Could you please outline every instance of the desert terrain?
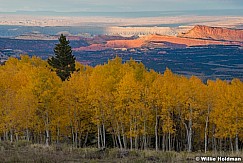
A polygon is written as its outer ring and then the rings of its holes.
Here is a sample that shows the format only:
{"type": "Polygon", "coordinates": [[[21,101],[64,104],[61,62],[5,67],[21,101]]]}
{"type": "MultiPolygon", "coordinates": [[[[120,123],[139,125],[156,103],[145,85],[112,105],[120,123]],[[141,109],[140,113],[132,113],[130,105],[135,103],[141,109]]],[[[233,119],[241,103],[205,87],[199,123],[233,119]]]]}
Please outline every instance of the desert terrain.
{"type": "MultiPolygon", "coordinates": [[[[0,26],[16,26],[39,27],[75,27],[80,29],[80,33],[91,33],[95,34],[116,35],[129,36],[136,35],[140,35],[159,34],[164,35],[175,36],[181,33],[186,32],[191,29],[197,24],[210,26],[230,28],[242,29],[243,17],[239,16],[189,16],[185,15],[177,16],[146,17],[138,17],[132,18],[101,16],[42,16],[20,15],[16,15],[0,14],[0,26]]],[[[18,29],[16,28],[8,29],[13,31],[18,29]]],[[[66,32],[65,30],[60,32],[66,32]]]]}

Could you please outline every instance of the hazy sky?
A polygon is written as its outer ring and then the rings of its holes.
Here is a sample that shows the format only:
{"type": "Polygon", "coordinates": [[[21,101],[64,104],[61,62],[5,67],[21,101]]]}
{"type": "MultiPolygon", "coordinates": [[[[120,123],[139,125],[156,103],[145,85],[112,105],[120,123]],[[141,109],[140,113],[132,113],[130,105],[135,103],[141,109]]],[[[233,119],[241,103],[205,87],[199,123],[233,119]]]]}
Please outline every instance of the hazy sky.
{"type": "Polygon", "coordinates": [[[111,12],[118,11],[155,11],[178,10],[186,10],[209,9],[243,9],[243,0],[0,0],[0,12],[4,12],[21,10],[34,11],[63,11],[67,12],[72,11],[89,11],[93,12],[98,11],[113,11],[111,12]]]}

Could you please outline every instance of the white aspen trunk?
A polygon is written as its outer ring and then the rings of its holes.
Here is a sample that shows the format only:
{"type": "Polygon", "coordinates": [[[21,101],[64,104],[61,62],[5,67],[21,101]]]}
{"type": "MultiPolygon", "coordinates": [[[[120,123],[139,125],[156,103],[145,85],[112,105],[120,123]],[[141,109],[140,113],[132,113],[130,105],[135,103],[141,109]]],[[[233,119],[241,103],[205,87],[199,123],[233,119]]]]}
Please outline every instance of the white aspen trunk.
{"type": "Polygon", "coordinates": [[[105,126],[103,122],[103,148],[107,147],[106,146],[106,139],[105,141],[106,137],[105,133],[106,135],[105,130],[105,126]]]}
{"type": "Polygon", "coordinates": [[[49,146],[49,131],[50,130],[46,129],[46,146],[49,146]]]}
{"type": "Polygon", "coordinates": [[[189,126],[189,130],[188,143],[188,152],[191,152],[192,150],[192,109],[190,106],[190,113],[189,126]]]}
{"type": "Polygon", "coordinates": [[[156,109],[156,114],[155,119],[156,117],[155,130],[155,146],[157,152],[158,150],[158,123],[157,110],[157,106],[156,109]]]}
{"type": "MultiPolygon", "coordinates": [[[[86,145],[88,138],[89,133],[87,132],[84,143],[83,147],[86,147],[86,145]]],[[[81,139],[81,138],[80,137],[80,139],[81,139]]]]}
{"type": "Polygon", "coordinates": [[[97,125],[97,130],[98,142],[98,147],[100,150],[100,131],[99,133],[100,129],[99,125],[97,125]]]}
{"type": "Polygon", "coordinates": [[[117,136],[119,135],[112,135],[113,144],[113,148],[119,147],[117,140],[117,136]]]}
{"type": "Polygon", "coordinates": [[[135,136],[134,142],[135,146],[135,149],[138,149],[138,141],[137,128],[137,119],[135,117],[135,122],[134,126],[136,135],[135,136]]]}
{"type": "Polygon", "coordinates": [[[145,151],[147,148],[147,140],[146,135],[144,135],[143,140],[144,144],[143,145],[145,151]]]}
{"type": "Polygon", "coordinates": [[[238,154],[239,150],[238,143],[239,145],[238,140],[238,134],[236,134],[235,141],[235,149],[238,154]]]}
{"type": "MultiPolygon", "coordinates": [[[[81,132],[77,135],[79,135],[78,140],[78,147],[81,148],[82,144],[81,140],[82,142],[82,132],[81,132]]],[[[85,138],[86,140],[86,137],[85,138]]]]}
{"type": "Polygon", "coordinates": [[[144,146],[143,144],[145,150],[146,148],[147,150],[147,146],[146,135],[146,119],[144,122],[144,133],[143,138],[144,146]]]}
{"type": "Polygon", "coordinates": [[[232,138],[230,136],[230,145],[232,153],[234,152],[233,143],[232,142],[232,138]]]}
{"type": "Polygon", "coordinates": [[[138,136],[135,136],[135,143],[134,141],[135,145],[135,149],[137,150],[138,148],[138,136]]]}
{"type": "Polygon", "coordinates": [[[237,111],[236,121],[237,129],[235,139],[235,149],[237,153],[239,152],[239,148],[238,144],[239,146],[238,137],[238,113],[237,111]]]}
{"type": "Polygon", "coordinates": [[[214,137],[215,131],[215,125],[213,125],[212,130],[213,135],[212,140],[213,144],[212,142],[214,152],[218,151],[217,150],[216,146],[217,142],[215,136],[214,137]]]}
{"type": "Polygon", "coordinates": [[[17,143],[19,139],[18,134],[17,132],[15,136],[16,136],[16,141],[17,143]]]}
{"type": "Polygon", "coordinates": [[[7,135],[6,137],[6,132],[4,130],[3,140],[6,141],[7,139],[6,140],[7,135]]]}
{"type": "Polygon", "coordinates": [[[76,128],[75,131],[76,129],[75,134],[75,146],[77,149],[78,145],[78,132],[76,128]]]}
{"type": "Polygon", "coordinates": [[[8,141],[8,131],[6,131],[5,134],[5,140],[8,141]]]}
{"type": "Polygon", "coordinates": [[[162,150],[165,151],[165,134],[163,132],[162,145],[162,150]]]}
{"type": "Polygon", "coordinates": [[[219,150],[221,154],[222,148],[222,140],[220,138],[219,142],[220,140],[220,145],[219,150]]]}
{"type": "Polygon", "coordinates": [[[13,142],[13,133],[11,129],[10,132],[10,141],[13,142]]]}
{"type": "Polygon", "coordinates": [[[73,127],[71,128],[72,138],[72,147],[76,146],[75,145],[75,136],[73,127]]]}
{"type": "Polygon", "coordinates": [[[126,137],[124,132],[124,128],[122,124],[121,125],[122,129],[123,143],[124,148],[127,149],[127,144],[126,137]]]}
{"type": "Polygon", "coordinates": [[[117,123],[117,134],[119,145],[121,149],[123,148],[122,145],[121,141],[120,130],[118,122],[117,123]]]}
{"type": "Polygon", "coordinates": [[[121,140],[120,134],[118,134],[118,139],[119,145],[121,149],[123,148],[121,140]]]}
{"type": "Polygon", "coordinates": [[[172,143],[172,149],[175,150],[176,144],[176,135],[174,133],[172,143]]]}
{"type": "Polygon", "coordinates": [[[26,137],[27,141],[30,141],[29,135],[29,131],[27,127],[26,132],[26,137]]]}
{"type": "Polygon", "coordinates": [[[209,118],[210,110],[210,106],[208,103],[207,114],[205,128],[204,133],[205,131],[204,135],[205,139],[205,143],[204,148],[205,154],[207,151],[207,147],[208,141],[207,143],[208,138],[207,134],[208,128],[209,118]]]}
{"type": "Polygon", "coordinates": [[[99,129],[100,131],[99,130],[100,136],[101,147],[102,149],[104,145],[103,144],[103,137],[102,128],[102,124],[99,129]]]}
{"type": "Polygon", "coordinates": [[[143,141],[143,149],[147,149],[147,145],[146,136],[146,122],[144,122],[144,128],[143,126],[144,130],[143,141]]]}
{"type": "Polygon", "coordinates": [[[60,131],[60,129],[61,128],[57,127],[57,144],[59,144],[60,131]]]}
{"type": "Polygon", "coordinates": [[[130,148],[132,151],[133,147],[133,141],[131,136],[130,138],[130,148]]]}
{"type": "Polygon", "coordinates": [[[45,121],[45,125],[46,135],[46,143],[45,141],[46,146],[49,146],[49,141],[50,143],[49,137],[50,139],[49,126],[49,115],[47,111],[46,115],[45,119],[46,117],[45,121]]]}
{"type": "Polygon", "coordinates": [[[133,144],[132,135],[131,136],[132,132],[132,128],[131,119],[130,121],[130,147],[131,151],[133,148],[133,144]]]}
{"type": "Polygon", "coordinates": [[[43,143],[42,134],[40,131],[39,136],[39,143],[43,144],[41,143],[43,143]]]}
{"type": "Polygon", "coordinates": [[[209,107],[208,105],[208,110],[207,114],[205,127],[204,134],[205,139],[204,150],[206,154],[207,151],[207,138],[208,140],[207,135],[208,126],[209,116],[209,107]]]}
{"type": "Polygon", "coordinates": [[[185,130],[186,128],[187,141],[187,149],[189,152],[189,130],[185,122],[184,121],[185,130]]]}
{"type": "Polygon", "coordinates": [[[99,128],[100,132],[99,130],[100,136],[101,147],[102,149],[104,145],[103,140],[102,126],[102,124],[99,128]]]}
{"type": "Polygon", "coordinates": [[[188,144],[188,152],[191,152],[192,150],[192,129],[190,125],[189,131],[188,144]]]}
{"type": "Polygon", "coordinates": [[[168,135],[168,140],[169,146],[168,147],[170,152],[171,150],[171,136],[170,131],[168,135]]]}

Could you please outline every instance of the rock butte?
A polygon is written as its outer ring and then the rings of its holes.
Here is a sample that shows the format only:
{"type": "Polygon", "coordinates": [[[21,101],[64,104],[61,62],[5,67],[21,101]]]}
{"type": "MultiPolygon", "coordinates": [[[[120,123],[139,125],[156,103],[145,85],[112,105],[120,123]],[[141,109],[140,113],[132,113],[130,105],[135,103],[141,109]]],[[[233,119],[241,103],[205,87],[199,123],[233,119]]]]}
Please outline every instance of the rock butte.
{"type": "Polygon", "coordinates": [[[210,27],[201,25],[197,25],[192,29],[187,32],[187,33],[179,35],[181,37],[191,38],[208,39],[219,40],[236,41],[243,42],[243,30],[236,29],[232,29],[217,27],[210,27]]]}

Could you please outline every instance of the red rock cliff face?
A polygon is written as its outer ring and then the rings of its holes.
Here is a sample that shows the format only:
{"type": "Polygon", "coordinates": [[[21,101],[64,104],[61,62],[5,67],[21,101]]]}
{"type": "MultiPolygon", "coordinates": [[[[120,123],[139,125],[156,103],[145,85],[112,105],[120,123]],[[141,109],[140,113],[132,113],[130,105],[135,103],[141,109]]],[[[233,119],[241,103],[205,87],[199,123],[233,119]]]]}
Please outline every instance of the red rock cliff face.
{"type": "Polygon", "coordinates": [[[235,29],[231,29],[216,27],[211,27],[199,25],[198,25],[186,33],[184,34],[179,35],[180,37],[195,38],[204,39],[221,40],[234,41],[238,41],[243,42],[243,30],[235,29]]]}

